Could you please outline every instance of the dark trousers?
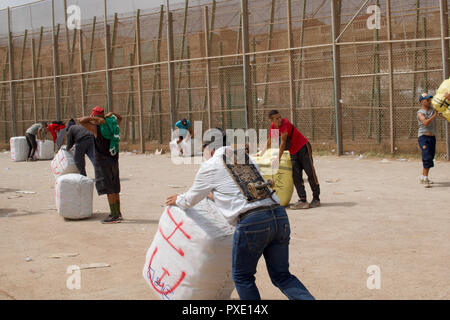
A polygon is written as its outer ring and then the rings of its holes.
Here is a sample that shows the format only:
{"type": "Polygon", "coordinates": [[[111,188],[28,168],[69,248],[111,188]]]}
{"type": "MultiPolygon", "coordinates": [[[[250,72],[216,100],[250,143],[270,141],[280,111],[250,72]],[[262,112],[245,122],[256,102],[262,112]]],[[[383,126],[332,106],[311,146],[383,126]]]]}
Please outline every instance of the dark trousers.
{"type": "Polygon", "coordinates": [[[308,143],[303,147],[295,154],[291,155],[291,159],[293,171],[293,178],[295,187],[297,191],[299,197],[301,201],[306,202],[307,200],[306,192],[303,177],[303,171],[305,171],[307,175],[310,186],[313,193],[313,198],[319,200],[320,188],[318,180],[313,163],[312,151],[310,143],[308,143]]]}
{"type": "Polygon", "coordinates": [[[95,168],[95,153],[94,155],[95,149],[94,142],[93,138],[88,138],[77,143],[75,149],[74,156],[74,160],[77,167],[81,175],[86,176],[87,176],[85,166],[86,165],[85,160],[85,155],[87,155],[95,168]]]}
{"type": "Polygon", "coordinates": [[[422,152],[422,156],[423,166],[425,169],[429,169],[434,167],[434,161],[436,150],[436,137],[434,136],[429,136],[421,135],[423,136],[419,137],[418,142],[422,152]]]}
{"type": "Polygon", "coordinates": [[[33,158],[36,150],[37,149],[37,145],[36,136],[32,134],[27,133],[26,135],[27,143],[29,147],[28,157],[26,158],[33,158]]]}

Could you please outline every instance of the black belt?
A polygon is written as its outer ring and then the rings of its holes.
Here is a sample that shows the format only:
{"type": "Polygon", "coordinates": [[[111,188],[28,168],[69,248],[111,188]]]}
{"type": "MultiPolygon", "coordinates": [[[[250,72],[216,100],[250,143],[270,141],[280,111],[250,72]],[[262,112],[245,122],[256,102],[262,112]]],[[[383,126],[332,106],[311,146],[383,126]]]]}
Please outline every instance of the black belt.
{"type": "Polygon", "coordinates": [[[278,204],[275,205],[258,207],[253,209],[251,209],[245,212],[240,214],[238,218],[238,220],[242,220],[243,219],[249,215],[255,212],[267,210],[272,210],[280,207],[282,207],[278,204]]]}

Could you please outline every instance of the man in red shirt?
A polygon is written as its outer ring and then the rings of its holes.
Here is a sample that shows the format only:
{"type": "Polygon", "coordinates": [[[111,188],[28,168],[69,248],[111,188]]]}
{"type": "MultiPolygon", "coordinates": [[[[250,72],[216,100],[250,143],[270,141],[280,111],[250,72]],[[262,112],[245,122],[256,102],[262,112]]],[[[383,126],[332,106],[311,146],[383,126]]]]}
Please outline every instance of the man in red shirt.
{"type": "MultiPolygon", "coordinates": [[[[312,151],[310,143],[304,135],[287,119],[281,117],[280,113],[276,110],[272,110],[269,114],[269,118],[272,122],[270,131],[278,129],[280,138],[279,154],[278,163],[281,161],[281,158],[285,150],[289,150],[291,157],[293,172],[293,179],[300,201],[290,207],[293,209],[303,209],[314,208],[320,206],[320,187],[313,163],[312,151]],[[308,180],[313,193],[313,199],[311,203],[308,203],[303,178],[303,169],[308,176],[308,180]]],[[[261,156],[271,145],[271,138],[269,138],[267,142],[267,148],[261,152],[261,156]]],[[[272,138],[272,132],[268,135],[272,138]]]]}
{"type": "Polygon", "coordinates": [[[48,129],[52,136],[54,144],[56,142],[58,134],[62,129],[66,128],[64,122],[60,121],[53,121],[49,126],[48,124],[48,129]]]}

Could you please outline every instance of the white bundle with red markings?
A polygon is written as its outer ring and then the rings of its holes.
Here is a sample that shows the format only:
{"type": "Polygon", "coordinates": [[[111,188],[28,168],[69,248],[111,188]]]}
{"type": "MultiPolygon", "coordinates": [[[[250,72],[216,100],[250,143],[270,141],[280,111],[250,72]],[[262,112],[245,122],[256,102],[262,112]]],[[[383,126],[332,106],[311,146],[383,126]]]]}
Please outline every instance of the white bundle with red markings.
{"type": "Polygon", "coordinates": [[[10,138],[10,148],[11,160],[17,162],[23,161],[27,160],[28,153],[29,151],[29,147],[27,142],[27,138],[24,136],[20,136],[18,137],[14,137],[10,138]]]}
{"type": "Polygon", "coordinates": [[[45,141],[41,140],[37,141],[37,148],[35,154],[35,159],[40,160],[49,160],[53,159],[54,155],[54,145],[53,141],[49,140],[45,140],[45,141]]]}
{"type": "Polygon", "coordinates": [[[62,175],[73,173],[79,173],[79,172],[75,164],[75,163],[72,152],[61,148],[57,154],[56,154],[51,163],[51,167],[53,175],[54,175],[55,179],[62,175]]]}
{"type": "Polygon", "coordinates": [[[221,214],[215,211],[209,200],[204,200],[191,209],[183,210],[178,207],[166,207],[159,221],[158,230],[147,253],[143,273],[144,278],[158,298],[165,300],[229,300],[234,287],[231,275],[232,267],[232,248],[234,228],[229,224],[221,214]]]}
{"type": "Polygon", "coordinates": [[[92,215],[93,207],[93,194],[94,184],[93,180],[78,174],[67,174],[62,176],[61,176],[56,180],[55,187],[55,199],[57,211],[62,217],[75,220],[88,218],[92,215]]]}

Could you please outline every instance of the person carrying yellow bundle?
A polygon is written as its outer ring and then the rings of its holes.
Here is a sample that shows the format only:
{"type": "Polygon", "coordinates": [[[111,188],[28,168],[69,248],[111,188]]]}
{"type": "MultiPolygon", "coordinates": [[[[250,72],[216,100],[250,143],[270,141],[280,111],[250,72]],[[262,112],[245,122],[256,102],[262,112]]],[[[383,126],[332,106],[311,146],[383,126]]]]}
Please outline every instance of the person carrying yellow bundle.
{"type": "Polygon", "coordinates": [[[290,156],[288,151],[284,152],[282,157],[278,168],[273,168],[272,163],[274,158],[278,158],[279,154],[279,149],[270,149],[265,152],[263,156],[255,157],[255,161],[262,173],[263,177],[266,181],[270,179],[274,181],[275,185],[274,189],[276,193],[280,200],[280,204],[285,207],[288,206],[292,197],[294,186],[293,182],[292,167],[290,156]]]}
{"type": "Polygon", "coordinates": [[[433,97],[432,102],[433,107],[437,112],[442,114],[442,115],[446,120],[450,122],[450,101],[446,95],[450,94],[450,79],[446,79],[441,85],[438,89],[435,96],[433,97]]]}
{"type": "MultiPolygon", "coordinates": [[[[422,108],[417,111],[418,126],[418,142],[422,153],[423,171],[420,181],[426,188],[430,188],[432,183],[429,179],[429,170],[434,167],[434,161],[436,150],[436,138],[437,132],[436,119],[440,113],[435,110],[432,105],[432,98],[434,101],[434,97],[430,94],[424,93],[418,98],[422,108]]],[[[450,94],[446,93],[444,96],[444,100],[450,100],[450,94]]]]}
{"type": "Polygon", "coordinates": [[[269,111],[269,118],[272,123],[270,129],[270,139],[268,139],[267,144],[260,153],[261,156],[271,147],[272,131],[278,130],[280,141],[278,157],[271,164],[275,166],[281,163],[285,150],[289,150],[292,166],[292,176],[297,193],[299,198],[298,202],[290,206],[291,209],[306,209],[320,207],[320,187],[313,162],[312,151],[311,146],[308,140],[288,119],[281,117],[280,113],[276,110],[269,111]],[[309,183],[313,194],[313,200],[308,204],[307,197],[303,177],[303,170],[307,174],[309,183]]]}

